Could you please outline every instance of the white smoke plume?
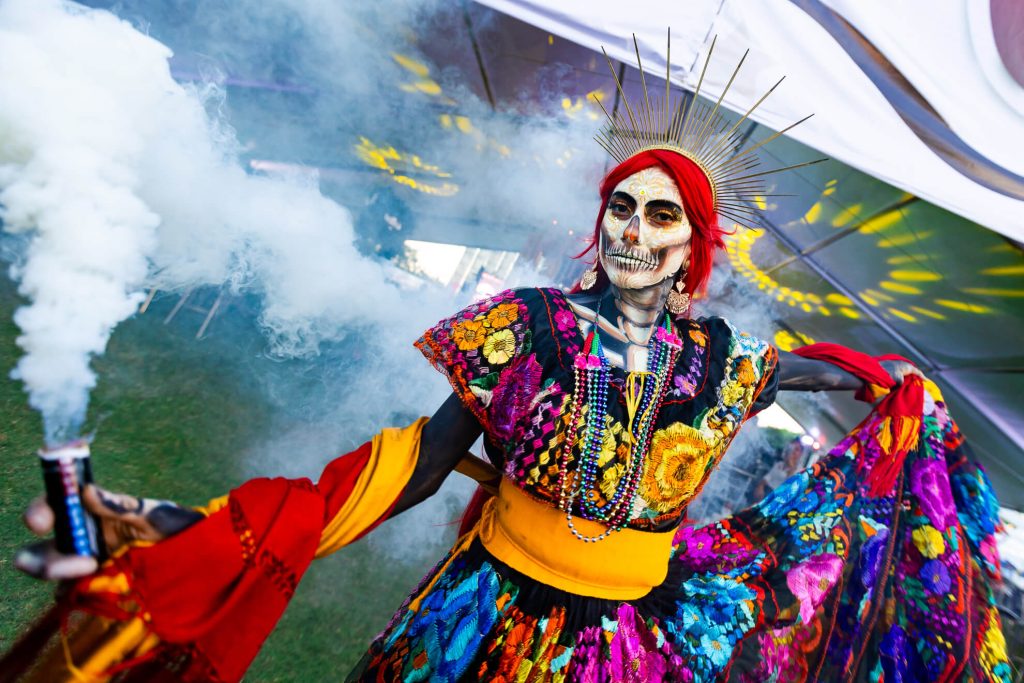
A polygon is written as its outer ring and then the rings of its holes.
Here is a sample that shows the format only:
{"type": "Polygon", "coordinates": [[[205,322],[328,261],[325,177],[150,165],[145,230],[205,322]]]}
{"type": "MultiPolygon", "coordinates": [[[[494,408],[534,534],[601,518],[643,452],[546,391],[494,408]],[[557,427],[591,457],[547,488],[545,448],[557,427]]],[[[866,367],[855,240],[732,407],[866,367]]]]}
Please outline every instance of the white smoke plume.
{"type": "Polygon", "coordinates": [[[351,215],[307,183],[247,175],[232,155],[233,139],[204,109],[204,92],[176,84],[168,68],[169,49],[112,15],[55,0],[6,0],[0,6],[0,200],[4,231],[28,235],[27,247],[11,271],[28,303],[15,315],[22,332],[18,342],[25,352],[15,371],[29,393],[31,404],[43,413],[48,441],[70,438],[81,423],[96,378],[88,363],[93,355],[102,353],[114,327],[137,310],[144,286],[171,288],[226,282],[263,295],[262,322],[281,353],[309,353],[324,339],[339,338],[354,321],[384,322],[381,311],[395,308],[397,289],[385,281],[383,267],[359,255],[353,247],[351,215]]]}
{"type": "Polygon", "coordinates": [[[155,247],[160,219],[139,195],[142,163],[158,123],[150,114],[176,102],[167,89],[166,49],[138,33],[124,30],[111,15],[78,11],[49,2],[12,2],[0,4],[0,214],[6,231],[32,234],[24,260],[12,270],[30,304],[19,310],[15,318],[23,333],[17,342],[26,352],[14,373],[26,383],[32,405],[44,414],[48,440],[70,437],[84,416],[88,393],[96,379],[88,364],[91,356],[103,351],[114,325],[132,314],[141,300],[138,291],[148,271],[148,259],[155,247]]]}
{"type": "MultiPolygon", "coordinates": [[[[364,354],[327,378],[329,400],[301,398],[324,441],[291,448],[272,443],[245,446],[251,472],[309,474],[340,447],[359,443],[391,416],[429,413],[445,394],[444,385],[409,345],[427,325],[452,311],[451,295],[423,289],[406,298],[389,280],[387,267],[360,254],[353,245],[357,229],[349,210],[321,194],[315,175],[272,176],[248,174],[240,157],[244,147],[231,128],[232,103],[214,81],[184,86],[171,75],[171,49],[143,33],[152,17],[172,26],[176,6],[118,4],[115,8],[124,18],[61,0],[0,0],[0,220],[7,235],[20,235],[11,272],[28,304],[16,313],[24,355],[13,374],[24,382],[31,404],[43,414],[47,442],[58,442],[77,435],[96,379],[89,360],[102,353],[115,326],[134,313],[148,288],[181,292],[204,285],[227,286],[235,293],[256,293],[261,305],[259,320],[275,355],[311,357],[324,342],[335,342],[358,330],[364,354]]],[[[511,213],[541,234],[557,218],[575,217],[583,226],[592,221],[594,176],[601,171],[602,154],[589,140],[593,127],[495,112],[455,84],[444,84],[481,131],[515,147],[510,160],[480,151],[458,154],[466,139],[438,134],[432,102],[395,118],[379,95],[382,82],[396,79],[390,56],[375,67],[370,53],[402,33],[419,12],[435,10],[427,0],[394,0],[386,7],[352,7],[307,0],[192,7],[193,19],[208,41],[178,61],[216,78],[240,66],[257,69],[269,59],[260,46],[281,45],[303,77],[331,95],[316,99],[317,120],[337,120],[349,145],[354,132],[377,125],[383,138],[398,129],[423,141],[436,158],[449,158],[463,185],[450,213],[481,220],[511,213]],[[377,41],[350,40],[353,33],[374,30],[377,41]]],[[[277,403],[288,406],[296,397],[282,393],[277,403]]],[[[268,394],[290,391],[267,385],[268,394]]]]}

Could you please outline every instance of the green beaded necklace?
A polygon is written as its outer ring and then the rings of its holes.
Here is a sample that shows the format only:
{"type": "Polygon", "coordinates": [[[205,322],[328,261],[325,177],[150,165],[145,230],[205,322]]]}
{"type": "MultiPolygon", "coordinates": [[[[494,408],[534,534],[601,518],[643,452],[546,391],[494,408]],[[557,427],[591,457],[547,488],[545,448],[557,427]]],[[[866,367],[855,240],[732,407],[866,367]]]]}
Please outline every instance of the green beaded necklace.
{"type": "Polygon", "coordinates": [[[682,341],[674,332],[668,314],[648,343],[648,371],[628,372],[626,382],[629,452],[623,473],[612,496],[601,506],[594,499],[599,488],[599,462],[607,424],[607,404],[611,367],[602,347],[598,325],[600,300],[592,328],[574,362],[575,385],[568,429],[563,447],[559,476],[559,508],[566,513],[567,524],[575,537],[586,542],[595,542],[626,526],[644,473],[644,468],[653,430],[668,388],[670,375],[682,346],[682,341]],[[580,500],[579,511],[581,517],[603,523],[607,527],[600,535],[588,536],[577,531],[573,522],[573,502],[580,500]],[[570,486],[568,472],[585,406],[589,407],[580,448],[580,459],[574,486],[570,486]]]}

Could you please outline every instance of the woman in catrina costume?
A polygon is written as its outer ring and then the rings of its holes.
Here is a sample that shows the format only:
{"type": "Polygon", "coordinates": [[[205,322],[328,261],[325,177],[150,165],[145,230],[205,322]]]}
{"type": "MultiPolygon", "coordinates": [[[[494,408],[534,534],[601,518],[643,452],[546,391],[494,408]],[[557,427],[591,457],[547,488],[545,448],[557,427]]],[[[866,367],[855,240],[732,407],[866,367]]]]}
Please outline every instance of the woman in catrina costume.
{"type": "MultiPolygon", "coordinates": [[[[428,498],[454,469],[481,480],[456,544],[412,592],[348,677],[354,681],[1010,681],[1010,670],[990,585],[1000,575],[994,540],[997,505],[985,474],[974,464],[937,388],[901,358],[876,359],[833,344],[816,344],[787,355],[718,317],[689,317],[689,298],[703,293],[722,234],[718,215],[749,225],[749,199],[764,192],[750,150],[736,152],[737,126],[725,126],[717,107],[677,106],[647,94],[641,102],[625,101],[598,138],[618,163],[601,182],[592,267],[572,292],[545,288],[510,290],[474,304],[428,329],[415,344],[452,385],[453,393],[434,415],[403,429],[385,429],[366,445],[329,463],[316,485],[309,480],[255,479],[199,510],[87,488],[85,502],[101,519],[113,556],[100,566],[25,549],[16,560],[25,571],[53,578],[88,572],[61,599],[62,610],[86,614],[65,637],[65,647],[30,673],[37,680],[239,680],[281,614],[309,563],[360,537],[381,521],[428,498]],[[786,481],[753,507],[704,526],[686,522],[686,510],[746,420],[773,402],[778,390],[848,390],[874,405],[867,417],[822,460],[786,481]],[[489,464],[464,456],[482,433],[489,464]]],[[[46,532],[53,514],[39,501],[25,515],[32,529],[46,532]]]]}

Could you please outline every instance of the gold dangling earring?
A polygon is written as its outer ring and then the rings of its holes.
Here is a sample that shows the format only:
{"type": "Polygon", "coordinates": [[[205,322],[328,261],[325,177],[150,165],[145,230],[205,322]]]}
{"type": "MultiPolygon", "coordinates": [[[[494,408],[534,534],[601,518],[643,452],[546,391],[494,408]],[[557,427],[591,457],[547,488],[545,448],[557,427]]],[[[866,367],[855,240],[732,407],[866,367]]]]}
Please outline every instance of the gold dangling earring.
{"type": "Polygon", "coordinates": [[[597,266],[596,260],[592,265],[590,269],[583,274],[580,281],[580,286],[582,290],[588,290],[592,288],[598,279],[597,266]]]}
{"type": "Polygon", "coordinates": [[[684,291],[685,287],[684,279],[687,271],[683,271],[679,278],[677,279],[673,289],[670,291],[666,301],[666,306],[670,313],[677,317],[687,312],[690,304],[690,295],[684,291]]]}

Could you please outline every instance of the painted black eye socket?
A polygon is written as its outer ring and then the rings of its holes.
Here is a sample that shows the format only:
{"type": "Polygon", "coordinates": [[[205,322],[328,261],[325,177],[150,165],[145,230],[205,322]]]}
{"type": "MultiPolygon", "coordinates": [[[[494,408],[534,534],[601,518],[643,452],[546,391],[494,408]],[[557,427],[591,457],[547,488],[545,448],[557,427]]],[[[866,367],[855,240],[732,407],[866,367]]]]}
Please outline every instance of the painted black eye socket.
{"type": "Polygon", "coordinates": [[[608,210],[615,216],[619,218],[629,218],[632,214],[632,209],[626,202],[619,200],[614,200],[609,203],[608,210]]]}
{"type": "Polygon", "coordinates": [[[663,227],[668,227],[683,221],[683,214],[682,209],[669,202],[661,201],[653,201],[645,207],[646,216],[649,222],[655,225],[663,227]]]}

